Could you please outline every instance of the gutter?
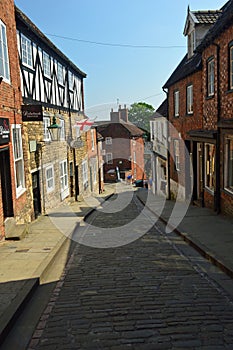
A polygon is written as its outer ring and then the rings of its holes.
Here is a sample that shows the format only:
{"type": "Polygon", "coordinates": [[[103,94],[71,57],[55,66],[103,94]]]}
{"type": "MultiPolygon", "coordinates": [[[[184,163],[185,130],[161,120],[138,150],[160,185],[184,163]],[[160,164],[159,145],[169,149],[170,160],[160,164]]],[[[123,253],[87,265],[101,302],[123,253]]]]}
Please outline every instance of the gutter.
{"type": "Polygon", "coordinates": [[[221,118],[221,111],[220,90],[220,47],[218,44],[214,43],[212,44],[216,47],[217,53],[217,104],[217,125],[216,146],[216,159],[215,166],[216,178],[215,195],[215,199],[214,208],[218,215],[221,211],[221,196],[220,187],[221,183],[220,178],[220,158],[221,160],[220,151],[220,131],[219,122],[221,118]]]}

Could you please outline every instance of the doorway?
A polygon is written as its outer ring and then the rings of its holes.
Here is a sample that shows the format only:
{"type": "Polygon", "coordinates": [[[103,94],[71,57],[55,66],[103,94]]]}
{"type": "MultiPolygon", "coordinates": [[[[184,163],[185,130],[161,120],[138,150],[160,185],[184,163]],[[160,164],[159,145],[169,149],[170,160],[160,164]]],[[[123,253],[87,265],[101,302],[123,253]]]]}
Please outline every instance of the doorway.
{"type": "Polygon", "coordinates": [[[41,203],[40,186],[40,182],[39,171],[37,171],[32,174],[32,179],[33,197],[33,202],[34,212],[35,220],[41,213],[41,203]]]}
{"type": "Polygon", "coordinates": [[[2,196],[3,210],[4,218],[11,217],[15,216],[14,215],[13,207],[12,190],[11,175],[10,162],[10,158],[9,149],[7,146],[6,148],[0,149],[0,167],[1,187],[2,196]]]}

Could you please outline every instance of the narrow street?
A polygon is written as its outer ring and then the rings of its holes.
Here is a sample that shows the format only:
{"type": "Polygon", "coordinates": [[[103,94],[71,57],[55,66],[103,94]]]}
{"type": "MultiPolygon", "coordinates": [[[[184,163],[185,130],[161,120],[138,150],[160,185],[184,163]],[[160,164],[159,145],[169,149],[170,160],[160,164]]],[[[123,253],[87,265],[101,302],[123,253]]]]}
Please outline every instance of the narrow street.
{"type": "MultiPolygon", "coordinates": [[[[233,284],[231,280],[198,255],[195,251],[174,234],[165,235],[162,223],[156,223],[149,232],[130,244],[125,245],[117,248],[99,249],[77,244],[69,260],[62,278],[57,284],[46,307],[31,341],[29,349],[141,349],[233,349],[233,304],[231,298],[224,289],[224,284],[228,282],[228,287],[232,288],[233,284]],[[215,282],[216,277],[221,284],[215,282]]],[[[131,202],[122,212],[118,212],[113,215],[96,211],[88,218],[88,222],[99,226],[112,227],[121,226],[136,216],[143,207],[134,194],[131,202]]],[[[146,218],[148,220],[153,220],[152,214],[146,218]]],[[[116,198],[112,197],[112,204],[116,198]]]]}

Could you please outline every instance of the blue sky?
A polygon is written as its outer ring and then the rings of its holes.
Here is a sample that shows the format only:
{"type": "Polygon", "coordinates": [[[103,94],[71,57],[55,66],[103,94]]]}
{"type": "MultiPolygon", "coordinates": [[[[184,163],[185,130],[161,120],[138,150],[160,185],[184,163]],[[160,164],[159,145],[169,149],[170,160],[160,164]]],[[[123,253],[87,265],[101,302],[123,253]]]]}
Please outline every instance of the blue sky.
{"type": "Polygon", "coordinates": [[[30,0],[15,0],[15,3],[54,44],[75,64],[87,74],[84,87],[85,99],[85,113],[92,118],[98,116],[98,120],[108,118],[111,108],[117,109],[117,103],[128,106],[135,102],[143,101],[152,105],[156,110],[165,97],[162,87],[172,72],[186,53],[186,39],[183,34],[188,4],[192,10],[219,9],[227,2],[223,0],[142,0],[69,0],[65,1],[49,0],[34,1],[30,0]],[[72,39],[112,44],[139,46],[157,46],[154,48],[142,48],[93,44],[72,39]],[[66,39],[60,37],[72,38],[66,39]]]}

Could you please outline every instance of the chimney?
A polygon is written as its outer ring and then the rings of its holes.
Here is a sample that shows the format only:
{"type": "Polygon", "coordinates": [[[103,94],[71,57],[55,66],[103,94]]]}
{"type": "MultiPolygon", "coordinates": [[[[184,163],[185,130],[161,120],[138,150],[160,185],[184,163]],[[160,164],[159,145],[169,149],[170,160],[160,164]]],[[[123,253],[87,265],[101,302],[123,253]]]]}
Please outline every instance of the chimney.
{"type": "Polygon", "coordinates": [[[120,121],[120,112],[118,111],[114,112],[112,108],[111,110],[110,115],[111,122],[115,123],[119,123],[120,121]]]}
{"type": "Polygon", "coordinates": [[[120,105],[119,107],[119,111],[120,117],[124,122],[128,123],[128,110],[126,106],[125,104],[123,109],[122,110],[120,105]]]}

